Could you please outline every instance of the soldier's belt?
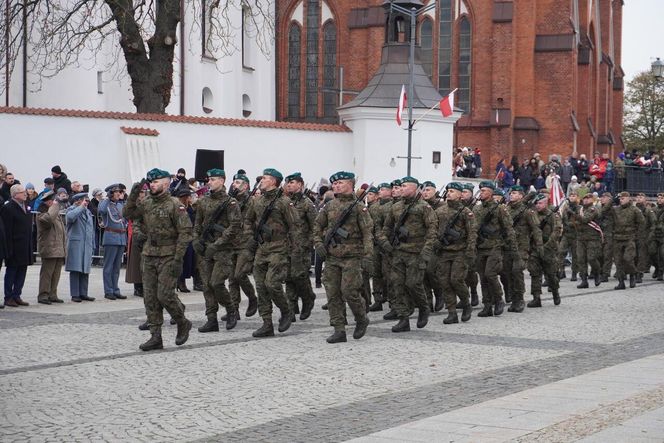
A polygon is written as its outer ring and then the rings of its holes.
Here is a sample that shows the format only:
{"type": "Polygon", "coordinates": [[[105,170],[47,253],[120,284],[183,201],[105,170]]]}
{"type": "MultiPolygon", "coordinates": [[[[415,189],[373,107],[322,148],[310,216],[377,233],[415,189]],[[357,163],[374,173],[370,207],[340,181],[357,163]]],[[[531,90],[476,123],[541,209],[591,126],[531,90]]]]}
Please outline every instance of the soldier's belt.
{"type": "Polygon", "coordinates": [[[176,245],[176,239],[149,239],[149,244],[152,246],[172,246],[176,245]]]}
{"type": "Polygon", "coordinates": [[[127,230],[125,229],[120,229],[108,227],[106,227],[103,229],[107,232],[117,233],[122,234],[127,232],[127,230]]]}

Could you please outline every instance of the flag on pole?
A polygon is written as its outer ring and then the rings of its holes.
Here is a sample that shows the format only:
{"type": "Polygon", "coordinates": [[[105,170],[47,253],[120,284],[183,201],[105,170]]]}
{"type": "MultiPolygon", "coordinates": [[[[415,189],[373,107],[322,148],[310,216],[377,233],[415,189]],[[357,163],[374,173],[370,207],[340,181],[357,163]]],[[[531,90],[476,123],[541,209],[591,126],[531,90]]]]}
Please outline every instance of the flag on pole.
{"type": "Polygon", "coordinates": [[[551,190],[549,198],[550,205],[558,207],[564,199],[565,195],[563,189],[561,185],[559,175],[554,174],[552,178],[551,185],[551,190]]]}
{"type": "Polygon", "coordinates": [[[402,114],[404,110],[407,105],[407,97],[405,87],[405,85],[402,85],[397,112],[396,116],[396,120],[398,125],[401,126],[402,120],[402,114]]]}
{"type": "Polygon", "coordinates": [[[439,107],[443,116],[444,117],[448,117],[453,114],[454,106],[454,96],[456,89],[440,100],[439,107]]]}

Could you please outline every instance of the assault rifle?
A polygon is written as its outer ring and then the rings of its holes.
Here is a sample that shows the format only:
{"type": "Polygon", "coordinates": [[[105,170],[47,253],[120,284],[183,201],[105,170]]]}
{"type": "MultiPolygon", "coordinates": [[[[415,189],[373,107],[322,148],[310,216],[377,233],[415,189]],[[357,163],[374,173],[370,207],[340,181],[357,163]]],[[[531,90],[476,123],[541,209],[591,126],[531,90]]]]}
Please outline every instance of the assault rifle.
{"type": "Polygon", "coordinates": [[[523,203],[524,203],[523,207],[519,213],[513,218],[513,228],[517,225],[524,214],[526,210],[528,210],[533,199],[537,196],[537,192],[529,192],[523,199],[523,203]]]}
{"type": "Polygon", "coordinates": [[[275,197],[268,205],[264,211],[258,224],[253,237],[258,244],[262,244],[266,241],[270,241],[272,236],[272,231],[266,223],[273,210],[276,203],[283,193],[283,188],[279,187],[275,197]]]}
{"type": "Polygon", "coordinates": [[[349,233],[343,227],[353,211],[355,206],[359,203],[363,201],[368,191],[374,183],[372,183],[350,204],[338,218],[333,226],[327,233],[323,241],[323,245],[326,249],[333,248],[342,243],[343,240],[348,238],[349,233]]]}
{"type": "Polygon", "coordinates": [[[451,244],[455,243],[461,238],[461,234],[453,228],[461,214],[467,207],[464,203],[462,206],[455,214],[452,218],[447,224],[439,237],[439,239],[443,245],[447,246],[451,244]]]}
{"type": "Polygon", "coordinates": [[[550,213],[546,215],[542,221],[541,221],[539,225],[540,229],[542,229],[545,227],[546,223],[550,217],[557,213],[564,203],[566,202],[567,198],[564,198],[557,206],[552,209],[550,213]]]}
{"type": "Polygon", "coordinates": [[[256,193],[257,191],[261,181],[260,177],[258,177],[252,190],[248,196],[244,198],[242,202],[240,204],[240,208],[241,212],[243,212],[246,206],[246,205],[256,193]]]}
{"type": "Polygon", "coordinates": [[[220,204],[206,223],[200,238],[198,241],[203,251],[206,247],[206,243],[213,241],[213,233],[223,234],[226,228],[223,225],[216,223],[230,204],[232,200],[237,193],[237,190],[231,187],[229,191],[227,200],[220,204]]]}
{"type": "Polygon", "coordinates": [[[409,234],[408,230],[404,226],[406,220],[412,207],[418,202],[421,197],[422,193],[422,188],[423,187],[419,186],[415,197],[413,201],[406,207],[400,216],[397,222],[394,226],[390,240],[391,245],[394,247],[398,246],[402,242],[406,242],[408,238],[409,234]]]}

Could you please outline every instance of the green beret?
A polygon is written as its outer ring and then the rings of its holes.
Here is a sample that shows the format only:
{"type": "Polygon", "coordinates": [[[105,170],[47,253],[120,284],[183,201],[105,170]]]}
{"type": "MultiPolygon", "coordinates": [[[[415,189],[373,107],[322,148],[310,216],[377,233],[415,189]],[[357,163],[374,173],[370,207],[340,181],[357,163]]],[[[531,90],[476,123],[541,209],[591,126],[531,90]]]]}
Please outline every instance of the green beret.
{"type": "Polygon", "coordinates": [[[351,172],[343,171],[339,171],[331,176],[329,180],[331,184],[332,183],[339,180],[354,180],[355,178],[355,174],[351,172]]]}
{"type": "Polygon", "coordinates": [[[436,184],[434,182],[430,181],[426,181],[422,183],[423,188],[430,187],[436,188],[436,184]]]}
{"type": "Polygon", "coordinates": [[[500,196],[504,197],[505,193],[499,188],[494,188],[493,191],[493,195],[496,196],[500,196]]]}
{"type": "Polygon", "coordinates": [[[525,194],[524,188],[522,186],[518,185],[514,185],[509,188],[509,192],[520,192],[524,194],[525,194]]]}
{"type": "Polygon", "coordinates": [[[471,192],[474,191],[474,185],[471,183],[463,183],[462,186],[464,190],[470,190],[471,192]]]}
{"type": "Polygon", "coordinates": [[[250,181],[248,177],[244,174],[235,174],[233,178],[233,180],[242,180],[248,183],[250,183],[250,181]]]}
{"type": "Polygon", "coordinates": [[[379,192],[377,187],[372,186],[368,188],[367,193],[375,193],[377,194],[379,192]]]}
{"type": "Polygon", "coordinates": [[[279,180],[283,180],[283,176],[280,172],[273,168],[268,168],[263,171],[263,175],[266,175],[271,176],[279,180]]]}
{"type": "Polygon", "coordinates": [[[481,182],[480,182],[479,186],[480,190],[482,188],[489,188],[493,190],[497,189],[493,181],[483,181],[481,182]]]}
{"type": "Polygon", "coordinates": [[[419,185],[419,181],[415,178],[411,176],[406,176],[402,178],[401,181],[402,184],[407,183],[413,183],[417,185],[419,185]]]}
{"type": "Polygon", "coordinates": [[[289,175],[285,178],[285,182],[287,183],[293,180],[295,180],[301,183],[303,183],[303,180],[300,172],[295,172],[290,175],[289,175]]]}
{"type": "Polygon", "coordinates": [[[451,189],[459,191],[461,191],[463,190],[463,186],[461,183],[457,182],[452,182],[446,185],[446,189],[451,189]]]}
{"type": "Polygon", "coordinates": [[[539,202],[539,201],[548,199],[548,197],[546,195],[542,194],[537,194],[534,198],[534,202],[539,202]]]}
{"type": "Polygon", "coordinates": [[[226,175],[224,170],[217,168],[215,168],[208,170],[207,173],[206,173],[208,177],[217,177],[226,178],[226,175]]]}
{"type": "Polygon", "coordinates": [[[382,182],[384,183],[380,183],[378,186],[379,189],[384,188],[391,188],[391,184],[390,183],[382,182]]]}
{"type": "Polygon", "coordinates": [[[400,179],[396,179],[391,182],[391,187],[400,186],[401,186],[402,182],[400,179]]]}
{"type": "Polygon", "coordinates": [[[170,178],[171,174],[167,171],[156,168],[154,168],[147,172],[146,177],[148,181],[152,181],[157,179],[166,178],[170,178]]]}

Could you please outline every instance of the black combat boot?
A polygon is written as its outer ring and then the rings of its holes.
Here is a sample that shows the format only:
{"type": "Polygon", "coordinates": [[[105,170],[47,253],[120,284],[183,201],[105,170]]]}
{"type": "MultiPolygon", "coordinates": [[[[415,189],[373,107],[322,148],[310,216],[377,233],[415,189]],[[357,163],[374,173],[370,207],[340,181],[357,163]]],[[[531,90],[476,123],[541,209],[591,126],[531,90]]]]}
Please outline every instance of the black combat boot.
{"type": "Polygon", "coordinates": [[[284,332],[290,328],[292,321],[292,314],[289,312],[282,312],[279,320],[278,331],[280,332],[284,332]]]}
{"type": "Polygon", "coordinates": [[[171,318],[169,322],[171,326],[172,325],[175,325],[177,323],[175,319],[173,318],[171,318]]]}
{"type": "Polygon", "coordinates": [[[331,344],[338,343],[347,342],[346,332],[344,331],[335,331],[333,334],[326,339],[327,343],[331,344]]]}
{"type": "Polygon", "coordinates": [[[512,293],[508,291],[505,294],[505,302],[507,303],[511,303],[513,299],[512,293]]]}
{"type": "Polygon", "coordinates": [[[140,350],[145,351],[150,351],[154,350],[163,349],[163,344],[161,334],[161,332],[154,332],[148,341],[144,343],[139,346],[140,350]]]}
{"type": "Polygon", "coordinates": [[[599,286],[601,283],[601,275],[600,273],[596,273],[593,277],[594,277],[594,282],[595,286],[599,286]]]}
{"type": "Polygon", "coordinates": [[[578,289],[588,288],[589,286],[588,282],[587,275],[583,274],[579,277],[581,277],[581,283],[578,285],[577,286],[578,289]]]}
{"type": "Polygon", "coordinates": [[[384,321],[385,320],[394,320],[398,319],[398,315],[395,310],[392,309],[387,313],[383,316],[384,321]]]}
{"type": "Polygon", "coordinates": [[[219,330],[219,324],[215,317],[214,319],[208,319],[206,323],[202,326],[198,328],[198,332],[203,333],[214,332],[218,332],[219,330]]]}
{"type": "Polygon", "coordinates": [[[445,305],[444,298],[441,293],[435,297],[434,312],[438,312],[442,310],[443,309],[445,305]]]}
{"type": "Polygon", "coordinates": [[[461,319],[462,322],[466,322],[470,320],[472,313],[472,307],[469,305],[471,304],[467,304],[463,306],[463,309],[461,319]]]}
{"type": "Polygon", "coordinates": [[[323,310],[328,310],[328,304],[326,303],[322,305],[321,308],[323,310]]]}
{"type": "Polygon", "coordinates": [[[372,312],[378,312],[383,310],[382,304],[380,301],[376,301],[371,305],[369,307],[369,311],[372,312]]]}
{"type": "Polygon", "coordinates": [[[613,288],[615,289],[613,290],[622,290],[626,289],[625,282],[624,278],[618,278],[619,284],[613,288]]]}
{"type": "Polygon", "coordinates": [[[504,302],[501,297],[495,304],[494,309],[494,316],[500,316],[503,312],[505,306],[505,302],[504,302]]]}
{"type": "Polygon", "coordinates": [[[417,328],[423,328],[427,325],[430,313],[430,311],[427,306],[427,308],[419,308],[417,323],[417,328]]]}
{"type": "Polygon", "coordinates": [[[478,306],[479,304],[479,299],[478,294],[476,289],[471,289],[471,306],[478,306]]]}
{"type": "Polygon", "coordinates": [[[577,279],[577,274],[576,272],[572,272],[570,280],[571,282],[575,282],[579,279],[577,279]]]}
{"type": "MultiPolygon", "coordinates": [[[[366,318],[360,321],[356,322],[356,325],[353,334],[353,338],[357,340],[362,338],[365,334],[368,326],[370,322],[367,316],[366,318]]],[[[345,337],[345,331],[344,333],[344,339],[345,337]]]]}
{"type": "Polygon", "coordinates": [[[176,336],[175,343],[178,346],[185,344],[189,337],[189,333],[191,329],[192,325],[191,321],[183,317],[177,324],[177,332],[176,336]]]}
{"type": "Polygon", "coordinates": [[[258,307],[258,303],[257,298],[255,295],[249,297],[249,301],[247,309],[245,313],[246,318],[247,317],[251,317],[256,314],[258,307]]]}
{"type": "Polygon", "coordinates": [[[637,273],[636,276],[636,283],[639,284],[643,283],[643,277],[644,273],[637,273]]]}
{"type": "Polygon", "coordinates": [[[603,274],[602,276],[601,274],[601,282],[604,283],[609,282],[609,276],[607,274],[603,274]]]}
{"type": "Polygon", "coordinates": [[[138,326],[138,329],[142,331],[148,331],[149,329],[149,325],[147,321],[138,326]]]}
{"type": "Polygon", "coordinates": [[[226,326],[226,330],[232,330],[237,324],[237,322],[239,318],[239,312],[236,310],[232,310],[234,311],[229,311],[227,315],[226,326]]]}
{"type": "Polygon", "coordinates": [[[134,294],[132,295],[139,297],[143,297],[143,292],[144,292],[142,283],[137,283],[135,284],[134,285],[134,294]]]}
{"type": "Polygon", "coordinates": [[[561,280],[566,278],[566,274],[565,270],[561,270],[563,271],[560,271],[558,275],[559,279],[561,279],[561,280]]]}
{"type": "Polygon", "coordinates": [[[524,308],[525,308],[525,304],[523,300],[514,300],[508,309],[508,312],[512,312],[519,313],[523,312],[524,308]]]}
{"type": "Polygon", "coordinates": [[[559,293],[559,289],[554,289],[553,292],[553,297],[554,305],[560,305],[561,301],[561,299],[559,293]]]}
{"type": "Polygon", "coordinates": [[[273,324],[271,319],[263,319],[263,325],[258,329],[252,333],[252,336],[256,338],[269,337],[274,336],[274,331],[273,324]]]}
{"type": "MultiPolygon", "coordinates": [[[[224,315],[220,316],[220,321],[225,322],[228,320],[228,314],[222,314],[224,315]]],[[[239,312],[239,310],[236,314],[237,319],[235,320],[240,320],[241,318],[239,312]]]]}
{"type": "Polygon", "coordinates": [[[539,295],[533,295],[533,301],[532,299],[529,303],[528,301],[527,307],[532,308],[538,308],[542,307],[541,300],[541,296],[539,295]]]}
{"type": "Polygon", "coordinates": [[[392,327],[392,332],[397,333],[402,332],[406,332],[411,330],[410,328],[409,317],[405,317],[400,319],[398,323],[392,327]]]}
{"type": "Polygon", "coordinates": [[[444,324],[452,324],[459,323],[459,321],[458,316],[456,311],[449,311],[448,314],[447,319],[446,317],[443,321],[444,324]]]}
{"type": "Polygon", "coordinates": [[[635,288],[636,286],[636,274],[630,274],[629,277],[629,287],[631,288],[635,288]]]}
{"type": "Polygon", "coordinates": [[[493,316],[493,308],[491,304],[485,304],[483,308],[477,315],[479,317],[488,317],[493,316]]]}
{"type": "Polygon", "coordinates": [[[177,286],[176,287],[176,291],[184,293],[189,293],[191,292],[186,285],[186,281],[184,279],[182,280],[178,280],[177,286]]]}
{"type": "Polygon", "coordinates": [[[312,312],[314,305],[314,299],[310,300],[303,300],[301,313],[300,314],[300,320],[305,320],[309,318],[312,312]]]}

